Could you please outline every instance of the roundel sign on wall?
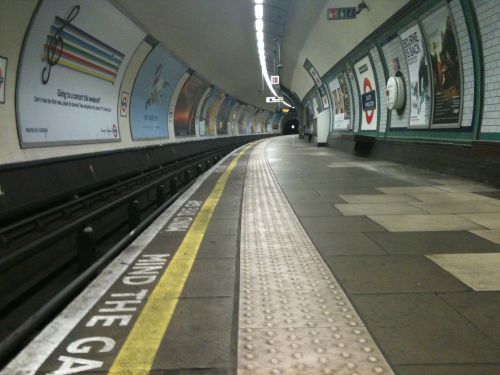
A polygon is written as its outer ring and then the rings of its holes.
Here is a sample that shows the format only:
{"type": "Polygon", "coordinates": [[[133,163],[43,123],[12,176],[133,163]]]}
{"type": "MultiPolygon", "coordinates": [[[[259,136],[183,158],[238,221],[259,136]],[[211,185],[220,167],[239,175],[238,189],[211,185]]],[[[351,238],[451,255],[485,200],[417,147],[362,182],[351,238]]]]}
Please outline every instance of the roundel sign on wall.
{"type": "Polygon", "coordinates": [[[366,56],[354,65],[356,75],[357,75],[358,86],[362,101],[361,130],[377,130],[377,100],[376,83],[371,62],[368,56],[366,56]]]}

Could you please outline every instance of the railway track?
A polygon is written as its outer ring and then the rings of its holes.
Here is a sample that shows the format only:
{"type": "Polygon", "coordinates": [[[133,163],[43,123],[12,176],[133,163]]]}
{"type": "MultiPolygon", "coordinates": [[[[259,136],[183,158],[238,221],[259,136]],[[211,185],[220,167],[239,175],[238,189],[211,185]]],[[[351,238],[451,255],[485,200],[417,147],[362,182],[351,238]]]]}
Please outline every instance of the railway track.
{"type": "Polygon", "coordinates": [[[229,146],[164,165],[114,182],[97,190],[79,194],[52,207],[25,217],[12,218],[0,228],[0,368],[32,337],[80,291],[91,281],[96,274],[122,250],[186,189],[195,178],[215,164],[221,158],[237,146],[229,146]]]}

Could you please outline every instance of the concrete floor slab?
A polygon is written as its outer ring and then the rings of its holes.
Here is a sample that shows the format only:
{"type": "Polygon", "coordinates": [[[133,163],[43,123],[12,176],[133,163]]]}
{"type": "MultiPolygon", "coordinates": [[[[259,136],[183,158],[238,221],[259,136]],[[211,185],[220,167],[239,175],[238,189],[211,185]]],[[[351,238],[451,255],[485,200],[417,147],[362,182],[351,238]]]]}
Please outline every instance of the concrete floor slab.
{"type": "Polygon", "coordinates": [[[500,251],[500,246],[466,231],[446,231],[438,232],[380,232],[366,233],[367,236],[390,254],[422,254],[445,253],[461,253],[484,252],[496,252],[500,251]]]}
{"type": "Polygon", "coordinates": [[[335,208],[339,210],[343,215],[348,216],[370,215],[373,214],[375,215],[380,214],[391,214],[395,215],[402,214],[420,214],[426,212],[416,207],[414,207],[404,203],[380,203],[378,204],[335,204],[335,208]]]}
{"type": "Polygon", "coordinates": [[[238,239],[237,235],[227,235],[211,234],[207,234],[204,238],[198,253],[198,259],[209,258],[236,258],[238,250],[238,239]]]}
{"type": "Polygon", "coordinates": [[[431,203],[439,202],[454,202],[475,201],[479,201],[488,202],[494,204],[492,199],[483,195],[467,192],[456,193],[446,192],[442,192],[430,193],[407,193],[412,197],[418,199],[419,201],[431,203]]]}
{"type": "Polygon", "coordinates": [[[446,201],[442,202],[434,202],[430,203],[420,202],[414,202],[410,203],[411,205],[427,212],[428,213],[453,213],[457,214],[464,213],[500,213],[500,206],[493,205],[486,202],[476,201],[461,201],[457,202],[453,201],[446,201]]]}
{"type": "Polygon", "coordinates": [[[476,327],[493,340],[500,346],[500,316],[499,312],[500,306],[500,292],[467,292],[465,293],[451,293],[439,294],[443,299],[476,327]]]}
{"type": "Polygon", "coordinates": [[[348,203],[355,204],[370,204],[393,203],[418,202],[415,198],[402,194],[346,194],[339,196],[348,203]]]}
{"type": "Polygon", "coordinates": [[[495,243],[500,244],[500,230],[471,230],[470,232],[476,235],[495,243]]]}
{"type": "Polygon", "coordinates": [[[365,256],[337,257],[327,256],[325,260],[332,270],[347,293],[359,293],[363,294],[378,293],[408,293],[465,291],[469,288],[428,260],[420,256],[365,256]]]}
{"type": "Polygon", "coordinates": [[[239,224],[238,220],[234,220],[233,218],[212,218],[209,225],[208,224],[207,233],[212,233],[224,235],[234,235],[238,233],[239,228],[239,224]]]}
{"type": "Polygon", "coordinates": [[[328,188],[314,189],[321,195],[333,195],[356,194],[383,194],[375,189],[376,188],[370,187],[345,186],[343,187],[335,186],[334,187],[328,188]]]}
{"type": "Polygon", "coordinates": [[[431,260],[470,287],[477,291],[500,291],[500,253],[480,253],[478,254],[439,254],[427,255],[427,258],[431,260]]]}
{"type": "Polygon", "coordinates": [[[457,365],[444,364],[440,365],[427,365],[423,366],[405,365],[397,366],[396,368],[398,375],[496,375],[500,374],[500,365],[489,365],[487,364],[483,365],[479,364],[475,365],[457,365]]]}
{"type": "Polygon", "coordinates": [[[309,204],[306,202],[292,202],[291,205],[297,216],[301,217],[330,216],[340,216],[341,214],[335,207],[327,202],[309,204]]]}
{"type": "Polygon", "coordinates": [[[192,331],[180,330],[169,330],[167,333],[169,339],[164,341],[158,351],[162,355],[157,355],[152,369],[191,369],[226,368],[231,366],[230,348],[231,334],[231,330],[227,328],[220,331],[208,330],[203,330],[197,331],[194,337],[192,331]]]}
{"type": "Polygon", "coordinates": [[[383,228],[372,221],[364,217],[303,217],[300,221],[308,233],[325,232],[360,232],[381,231],[385,230],[383,228]]]}
{"type": "Polygon", "coordinates": [[[438,296],[434,294],[418,293],[410,294],[354,295],[350,297],[358,311],[384,351],[394,364],[430,365],[435,364],[500,364],[500,347],[471,324],[462,316],[438,296]]]}
{"type": "Polygon", "coordinates": [[[314,233],[311,238],[319,252],[321,253],[323,257],[334,255],[388,255],[383,249],[370,239],[363,233],[314,233]]]}
{"type": "Polygon", "coordinates": [[[416,186],[412,187],[377,187],[376,189],[386,194],[425,194],[440,193],[443,191],[433,186],[416,186]]]}
{"type": "Polygon", "coordinates": [[[461,214],[460,216],[465,218],[478,224],[488,229],[500,229],[500,212],[496,213],[490,213],[468,214],[461,214]]]}
{"type": "Polygon", "coordinates": [[[448,192],[484,192],[497,191],[499,190],[491,186],[480,184],[474,184],[470,183],[472,184],[452,185],[441,185],[437,186],[438,188],[448,192]]]}
{"type": "Polygon", "coordinates": [[[229,297],[234,295],[235,271],[236,259],[226,258],[216,258],[212,259],[200,259],[196,260],[191,271],[182,293],[182,298],[209,297],[229,297]]]}
{"type": "Polygon", "coordinates": [[[367,217],[388,230],[393,232],[404,231],[445,231],[477,229],[482,229],[479,225],[460,216],[449,214],[438,214],[430,215],[423,214],[419,215],[370,215],[367,217]]]}

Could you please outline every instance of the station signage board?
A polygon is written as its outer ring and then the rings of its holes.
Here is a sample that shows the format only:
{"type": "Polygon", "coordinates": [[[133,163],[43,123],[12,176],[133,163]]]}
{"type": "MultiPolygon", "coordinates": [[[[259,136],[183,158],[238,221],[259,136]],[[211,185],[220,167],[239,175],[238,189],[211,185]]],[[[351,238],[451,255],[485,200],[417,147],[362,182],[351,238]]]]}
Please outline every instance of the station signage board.
{"type": "Polygon", "coordinates": [[[328,8],[327,11],[327,19],[330,20],[335,20],[352,19],[356,18],[357,12],[357,8],[355,7],[340,7],[338,8],[328,8]]]}
{"type": "Polygon", "coordinates": [[[266,97],[266,103],[276,103],[283,102],[283,97],[278,97],[280,96],[276,97],[272,96],[273,97],[266,97]]]}

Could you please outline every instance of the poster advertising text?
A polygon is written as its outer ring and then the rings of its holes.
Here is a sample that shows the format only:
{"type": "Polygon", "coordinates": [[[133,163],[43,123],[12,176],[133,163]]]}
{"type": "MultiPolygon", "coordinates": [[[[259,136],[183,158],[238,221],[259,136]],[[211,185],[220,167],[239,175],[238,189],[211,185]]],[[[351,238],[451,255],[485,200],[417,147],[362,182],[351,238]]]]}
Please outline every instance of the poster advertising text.
{"type": "Polygon", "coordinates": [[[238,135],[239,133],[238,124],[238,120],[241,113],[244,109],[244,105],[242,103],[238,102],[233,106],[233,107],[231,111],[230,118],[230,134],[233,135],[238,135]]]}
{"type": "Polygon", "coordinates": [[[132,92],[130,115],[131,132],[133,140],[165,138],[169,137],[168,130],[168,125],[169,109],[171,98],[179,80],[186,70],[186,66],[173,57],[162,46],[156,46],[149,54],[146,58],[141,67],[136,78],[132,92]]]}
{"type": "Polygon", "coordinates": [[[431,108],[431,93],[429,65],[427,59],[423,43],[422,35],[418,23],[400,34],[402,45],[405,52],[409,75],[410,95],[410,117],[409,126],[419,127],[428,126],[429,124],[431,108]]]}
{"type": "Polygon", "coordinates": [[[28,147],[74,143],[88,143],[119,140],[118,115],[121,82],[130,57],[145,35],[140,29],[108,2],[97,0],[82,0],[76,5],[65,0],[47,0],[42,2],[35,15],[26,37],[19,68],[17,87],[17,107],[19,132],[22,145],[28,147]]]}
{"type": "Polygon", "coordinates": [[[322,106],[323,110],[327,109],[329,108],[329,104],[327,90],[326,85],[323,84],[320,88],[319,87],[322,102],[322,106]]]}
{"type": "Polygon", "coordinates": [[[0,103],[5,103],[5,91],[6,77],[7,59],[3,57],[0,56],[0,103]]]}
{"type": "Polygon", "coordinates": [[[191,75],[184,83],[178,96],[175,107],[174,118],[174,132],[176,137],[181,136],[192,136],[196,135],[196,131],[195,127],[197,108],[202,97],[208,85],[208,83],[200,77],[196,75],[191,75]]]}
{"type": "Polygon", "coordinates": [[[458,45],[455,35],[453,21],[446,5],[440,8],[431,14],[422,21],[422,25],[427,38],[427,44],[431,60],[434,86],[434,107],[432,124],[440,126],[458,126],[460,118],[461,94],[461,69],[458,45]]]}
{"type": "Polygon", "coordinates": [[[233,97],[227,96],[221,105],[217,114],[217,135],[224,135],[228,134],[228,127],[230,111],[235,103],[237,101],[233,97]]]}
{"type": "Polygon", "coordinates": [[[367,56],[355,64],[354,67],[358,81],[358,86],[361,97],[362,104],[361,113],[361,130],[376,130],[378,117],[377,112],[377,88],[372,66],[368,56],[367,56]]]}
{"type": "Polygon", "coordinates": [[[343,74],[339,75],[339,76],[329,83],[329,87],[333,103],[334,111],[334,128],[338,130],[347,130],[351,128],[350,105],[349,95],[348,91],[347,82],[346,82],[343,74]]]}
{"type": "Polygon", "coordinates": [[[217,95],[209,108],[208,107],[207,114],[205,120],[205,125],[206,129],[205,131],[207,135],[217,135],[217,116],[220,108],[226,96],[225,92],[218,91],[217,95]]]}

